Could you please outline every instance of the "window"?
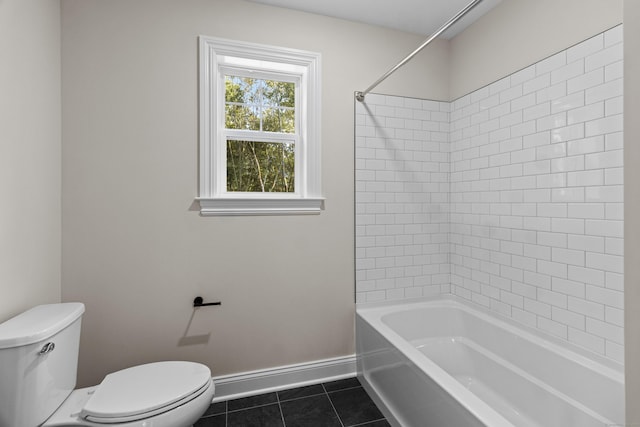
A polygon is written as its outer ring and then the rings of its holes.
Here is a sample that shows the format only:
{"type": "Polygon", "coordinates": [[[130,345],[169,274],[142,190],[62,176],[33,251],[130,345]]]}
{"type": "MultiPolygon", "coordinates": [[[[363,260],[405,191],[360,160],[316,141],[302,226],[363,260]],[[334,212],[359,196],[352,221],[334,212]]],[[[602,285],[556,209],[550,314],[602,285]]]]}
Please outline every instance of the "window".
{"type": "Polygon", "coordinates": [[[200,193],[199,198],[201,215],[258,215],[319,213],[323,207],[320,185],[320,84],[319,80],[320,54],[200,36],[200,193]]]}

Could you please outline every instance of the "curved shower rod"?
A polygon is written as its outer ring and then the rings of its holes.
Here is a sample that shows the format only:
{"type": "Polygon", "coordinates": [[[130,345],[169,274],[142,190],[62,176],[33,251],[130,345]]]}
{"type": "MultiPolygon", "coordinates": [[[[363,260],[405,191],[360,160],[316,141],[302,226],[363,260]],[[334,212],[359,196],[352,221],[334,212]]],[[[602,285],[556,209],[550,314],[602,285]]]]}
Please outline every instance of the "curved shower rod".
{"type": "Polygon", "coordinates": [[[365,90],[361,92],[356,92],[355,96],[358,101],[363,102],[366,95],[388,77],[401,67],[403,66],[441,34],[465,15],[483,0],[474,0],[449,20],[434,33],[424,42],[420,46],[392,68],[365,90]]]}

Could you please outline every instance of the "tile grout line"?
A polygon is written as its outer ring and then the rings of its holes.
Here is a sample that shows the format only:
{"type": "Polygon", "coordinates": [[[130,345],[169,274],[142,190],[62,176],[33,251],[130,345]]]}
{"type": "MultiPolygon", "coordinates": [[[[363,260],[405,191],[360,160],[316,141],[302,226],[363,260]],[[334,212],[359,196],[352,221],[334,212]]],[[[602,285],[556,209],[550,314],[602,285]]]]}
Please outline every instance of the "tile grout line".
{"type": "Polygon", "coordinates": [[[284,416],[281,405],[279,394],[280,393],[276,392],[275,391],[276,395],[278,406],[280,413],[281,419],[283,423],[283,427],[286,427],[286,423],[284,417],[284,416]]]}
{"type": "Polygon", "coordinates": [[[334,411],[339,422],[341,426],[341,427],[345,427],[329,395],[329,394],[326,389],[324,383],[322,383],[322,386],[326,396],[329,401],[331,406],[334,411]]]}

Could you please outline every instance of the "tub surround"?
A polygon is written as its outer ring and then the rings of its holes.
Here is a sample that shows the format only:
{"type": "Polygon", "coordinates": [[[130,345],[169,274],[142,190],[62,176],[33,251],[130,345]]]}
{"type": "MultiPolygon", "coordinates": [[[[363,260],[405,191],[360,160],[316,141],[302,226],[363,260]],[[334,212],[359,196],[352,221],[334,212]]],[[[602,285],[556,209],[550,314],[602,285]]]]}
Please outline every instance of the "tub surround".
{"type": "Polygon", "coordinates": [[[365,105],[356,105],[356,223],[357,303],[451,293],[617,361],[623,361],[623,267],[622,26],[617,26],[450,103],[386,96],[368,96],[365,105]]]}

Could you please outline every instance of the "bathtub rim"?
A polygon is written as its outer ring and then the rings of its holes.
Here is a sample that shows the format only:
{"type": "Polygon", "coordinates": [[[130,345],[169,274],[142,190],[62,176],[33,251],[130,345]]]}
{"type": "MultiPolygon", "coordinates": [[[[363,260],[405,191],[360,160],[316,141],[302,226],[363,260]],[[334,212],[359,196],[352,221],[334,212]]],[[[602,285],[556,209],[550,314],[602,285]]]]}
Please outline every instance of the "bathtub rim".
{"type": "MultiPolygon", "coordinates": [[[[387,341],[424,372],[440,387],[452,395],[456,400],[485,425],[494,427],[513,426],[513,424],[461,384],[442,368],[417,349],[383,321],[385,315],[409,311],[426,307],[439,307],[460,309],[510,333],[517,332],[518,337],[535,343],[547,349],[612,379],[624,388],[624,373],[623,366],[616,362],[548,334],[514,321],[506,316],[486,309],[454,295],[444,295],[435,297],[419,298],[410,300],[392,301],[358,304],[356,308],[356,316],[379,333],[387,341]]],[[[599,413],[596,417],[613,423],[599,413]]],[[[365,373],[358,372],[359,377],[365,373]]]]}

